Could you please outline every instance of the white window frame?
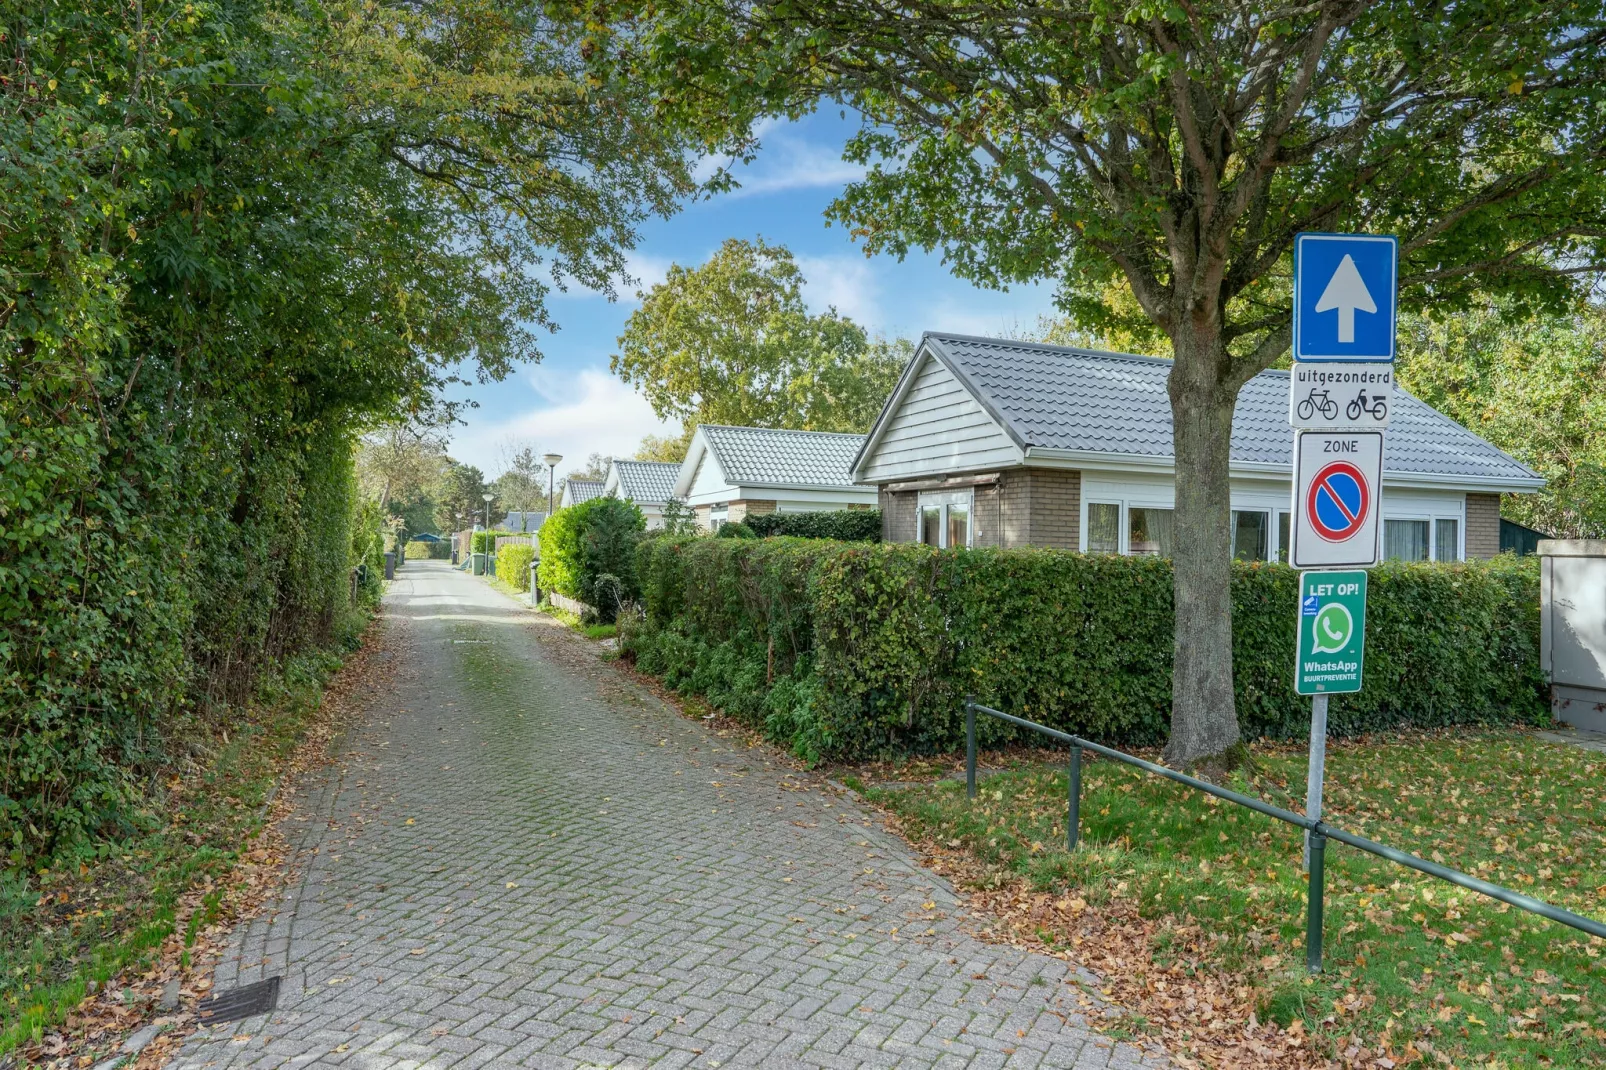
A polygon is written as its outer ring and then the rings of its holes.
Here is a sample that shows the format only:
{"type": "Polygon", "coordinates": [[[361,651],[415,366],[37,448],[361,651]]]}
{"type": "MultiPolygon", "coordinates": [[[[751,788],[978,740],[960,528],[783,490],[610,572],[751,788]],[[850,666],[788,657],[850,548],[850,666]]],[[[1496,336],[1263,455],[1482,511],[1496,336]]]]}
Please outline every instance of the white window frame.
{"type": "Polygon", "coordinates": [[[1231,529],[1229,533],[1229,550],[1232,536],[1236,529],[1235,525],[1231,525],[1231,513],[1259,513],[1267,517],[1267,529],[1266,542],[1267,554],[1263,561],[1267,563],[1277,563],[1277,545],[1278,541],[1277,518],[1278,510],[1270,505],[1249,505],[1230,507],[1229,518],[1231,529]]]}
{"type": "Polygon", "coordinates": [[[928,491],[919,493],[916,504],[916,519],[915,542],[923,543],[922,535],[925,510],[930,507],[940,507],[939,534],[939,548],[948,549],[949,507],[953,505],[964,505],[967,511],[966,548],[973,548],[975,539],[976,515],[973,489],[955,491],[928,491]]]}
{"type": "Polygon", "coordinates": [[[1126,503],[1118,498],[1101,495],[1093,498],[1084,497],[1080,505],[1079,528],[1079,552],[1088,553],[1089,519],[1089,506],[1094,505],[1114,505],[1117,509],[1117,553],[1124,556],[1127,551],[1126,516],[1126,503]]]}
{"type": "MultiPolygon", "coordinates": [[[[1079,552],[1088,553],[1089,509],[1090,505],[1115,505],[1118,509],[1118,554],[1130,557],[1130,509],[1135,508],[1151,508],[1175,511],[1174,500],[1169,501],[1149,494],[1117,495],[1100,492],[1083,498],[1079,506],[1079,552]]],[[[1278,512],[1288,512],[1287,507],[1264,501],[1248,501],[1229,505],[1232,512],[1258,512],[1268,515],[1268,562],[1277,562],[1280,548],[1278,525],[1278,512]]]]}
{"type": "Polygon", "coordinates": [[[1094,504],[1118,506],[1118,553],[1123,556],[1130,556],[1130,510],[1134,508],[1148,508],[1175,511],[1174,502],[1148,495],[1115,496],[1101,493],[1091,497],[1084,497],[1079,506],[1079,533],[1078,550],[1084,553],[1088,553],[1088,507],[1094,504]]]}
{"type": "Polygon", "coordinates": [[[1426,521],[1428,525],[1428,562],[1439,561],[1437,544],[1438,534],[1437,520],[1455,520],[1457,525],[1457,543],[1455,555],[1451,560],[1456,563],[1466,561],[1465,550],[1466,526],[1464,510],[1457,512],[1442,510],[1413,511],[1401,512],[1384,512],[1383,520],[1397,520],[1426,521]]]}

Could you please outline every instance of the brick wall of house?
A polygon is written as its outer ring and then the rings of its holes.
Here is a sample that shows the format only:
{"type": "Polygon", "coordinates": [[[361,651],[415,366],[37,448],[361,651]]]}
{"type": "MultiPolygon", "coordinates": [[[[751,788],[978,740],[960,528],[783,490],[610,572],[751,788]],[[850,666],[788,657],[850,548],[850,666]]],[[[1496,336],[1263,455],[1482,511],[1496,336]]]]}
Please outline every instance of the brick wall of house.
{"type": "Polygon", "coordinates": [[[1025,545],[1074,550],[1079,547],[1080,497],[1080,472],[1073,470],[1026,468],[1010,471],[1010,485],[1006,487],[1006,496],[1015,497],[1014,509],[1008,501],[1005,506],[1007,546],[1025,545]]]}
{"type": "MultiPolygon", "coordinates": [[[[1005,548],[1031,546],[1076,550],[1079,544],[1080,478],[1079,471],[1035,468],[1015,468],[1000,473],[997,483],[976,485],[973,489],[974,545],[1005,548]]],[[[878,497],[883,516],[883,542],[913,542],[918,540],[918,491],[890,492],[883,486],[878,497]]]]}
{"type": "Polygon", "coordinates": [[[1466,517],[1465,550],[1468,559],[1496,557],[1500,550],[1500,496],[1496,494],[1468,493],[1466,497],[1466,517]]]}
{"type": "Polygon", "coordinates": [[[729,503],[727,521],[732,523],[741,522],[747,517],[753,515],[769,514],[777,511],[777,502],[773,500],[737,500],[729,503]]]}
{"type": "Polygon", "coordinates": [[[918,496],[916,492],[893,493],[883,486],[878,489],[878,505],[882,514],[882,541],[887,542],[912,542],[916,540],[916,513],[918,496]]]}
{"type": "Polygon", "coordinates": [[[982,484],[973,488],[973,516],[974,532],[972,542],[975,547],[995,547],[1001,545],[1000,532],[1003,515],[1002,504],[1003,496],[1000,484],[982,484]]]}

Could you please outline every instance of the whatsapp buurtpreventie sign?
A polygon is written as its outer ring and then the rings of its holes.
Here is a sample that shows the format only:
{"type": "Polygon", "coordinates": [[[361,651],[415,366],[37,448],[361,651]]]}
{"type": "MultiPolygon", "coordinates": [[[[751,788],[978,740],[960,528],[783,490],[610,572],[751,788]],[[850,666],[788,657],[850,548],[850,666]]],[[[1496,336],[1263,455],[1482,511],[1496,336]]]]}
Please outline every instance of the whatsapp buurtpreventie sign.
{"type": "Polygon", "coordinates": [[[1296,673],[1296,692],[1302,695],[1321,695],[1360,691],[1362,682],[1367,572],[1358,571],[1302,572],[1301,582],[1296,673]]]}

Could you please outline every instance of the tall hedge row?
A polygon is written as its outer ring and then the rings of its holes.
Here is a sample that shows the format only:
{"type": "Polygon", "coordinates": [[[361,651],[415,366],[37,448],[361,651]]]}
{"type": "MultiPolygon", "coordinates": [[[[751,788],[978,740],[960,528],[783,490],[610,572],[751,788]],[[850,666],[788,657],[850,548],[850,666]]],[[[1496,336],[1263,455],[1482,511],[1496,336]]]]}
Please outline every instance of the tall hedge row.
{"type": "MultiPolygon", "coordinates": [[[[1164,740],[1169,720],[1172,611],[1170,565],[1166,560],[1035,550],[937,550],[915,545],[869,545],[786,539],[754,541],[653,539],[639,549],[645,619],[626,639],[640,666],[709,699],[809,758],[847,758],[953,749],[962,743],[961,702],[967,692],[1001,709],[1105,742],[1146,745],[1164,740]]],[[[1329,722],[1339,735],[1390,727],[1543,720],[1547,716],[1538,664],[1538,574],[1532,562],[1502,560],[1454,565],[1393,563],[1374,570],[1370,590],[1365,690],[1332,699],[1329,722]]],[[[1233,590],[1238,712],[1246,736],[1297,737],[1308,731],[1309,705],[1292,691],[1297,573],[1281,565],[1238,564],[1233,590]]],[[[989,736],[1003,739],[1008,729],[988,721],[989,736]]]]}

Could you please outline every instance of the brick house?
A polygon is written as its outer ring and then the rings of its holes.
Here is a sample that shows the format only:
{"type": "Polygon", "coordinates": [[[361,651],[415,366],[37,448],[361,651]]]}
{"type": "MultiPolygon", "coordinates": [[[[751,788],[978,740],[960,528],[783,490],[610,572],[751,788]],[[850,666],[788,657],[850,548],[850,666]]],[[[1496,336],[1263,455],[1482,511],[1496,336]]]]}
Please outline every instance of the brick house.
{"type": "MultiPolygon", "coordinates": [[[[968,546],[1041,546],[1097,552],[1170,554],[1172,535],[1173,477],[1170,406],[1166,386],[1170,360],[987,338],[927,333],[850,467],[857,482],[877,487],[885,540],[968,546]]],[[[1383,509],[1385,555],[1395,558],[1449,560],[1494,556],[1500,549],[1500,494],[1534,492],[1544,484],[1541,476],[1402,390],[1396,389],[1385,447],[1383,509]]],[[[1292,437],[1288,421],[1288,371],[1266,370],[1240,391],[1230,451],[1234,554],[1241,559],[1285,559],[1290,518],[1292,437]]]]}
{"type": "Polygon", "coordinates": [[[864,442],[864,435],[779,429],[748,428],[706,424],[697,427],[671,493],[693,509],[702,527],[712,529],[725,522],[739,522],[756,513],[805,512],[875,507],[877,490],[855,483],[849,466],[864,442]]]}

